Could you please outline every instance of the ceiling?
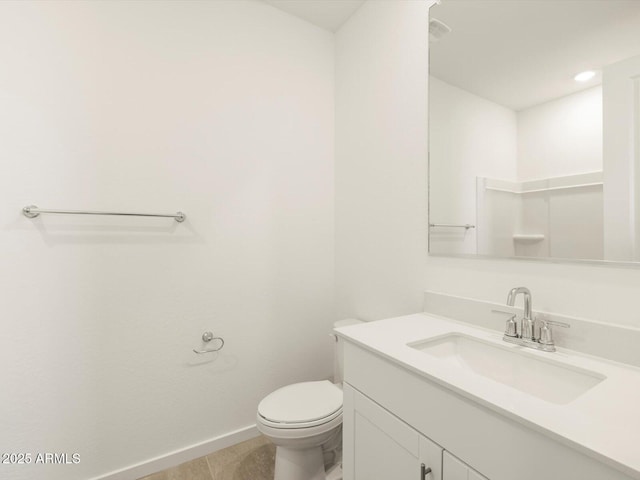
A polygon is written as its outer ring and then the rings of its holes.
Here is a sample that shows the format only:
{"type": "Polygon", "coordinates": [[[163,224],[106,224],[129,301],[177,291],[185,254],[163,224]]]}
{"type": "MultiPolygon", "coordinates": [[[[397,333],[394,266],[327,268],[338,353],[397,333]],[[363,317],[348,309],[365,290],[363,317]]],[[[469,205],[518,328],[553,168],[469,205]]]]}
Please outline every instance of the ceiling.
{"type": "Polygon", "coordinates": [[[601,75],[582,85],[572,78],[578,73],[587,70],[601,70],[604,66],[640,54],[640,0],[443,0],[442,4],[432,7],[431,16],[446,23],[453,30],[430,46],[431,73],[442,80],[516,111],[585,89],[601,83],[601,75]]]}
{"type": "Polygon", "coordinates": [[[267,3],[279,9],[299,17],[327,30],[335,32],[366,0],[263,0],[267,3]]]}
{"type": "MultiPolygon", "coordinates": [[[[432,7],[431,16],[445,22],[453,31],[430,46],[431,73],[446,82],[517,111],[597,85],[601,82],[601,74],[585,84],[572,80],[577,73],[587,70],[600,70],[606,65],[640,54],[640,0],[443,0],[442,4],[432,7]]],[[[273,6],[330,31],[335,31],[367,0],[262,0],[273,6]]]]}

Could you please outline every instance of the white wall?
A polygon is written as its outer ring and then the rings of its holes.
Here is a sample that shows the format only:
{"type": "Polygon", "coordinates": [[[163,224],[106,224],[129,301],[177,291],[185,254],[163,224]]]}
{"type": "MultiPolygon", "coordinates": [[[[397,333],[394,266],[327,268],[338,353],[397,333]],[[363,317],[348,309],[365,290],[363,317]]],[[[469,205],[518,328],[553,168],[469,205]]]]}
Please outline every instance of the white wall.
{"type": "Polygon", "coordinates": [[[577,259],[604,260],[604,228],[603,205],[603,190],[601,185],[589,187],[559,190],[550,192],[549,197],[549,210],[550,251],[551,257],[577,259]]]}
{"type": "MultiPolygon", "coordinates": [[[[469,253],[476,253],[481,255],[512,256],[516,253],[513,237],[521,220],[522,212],[522,202],[520,196],[510,192],[490,190],[484,187],[493,182],[483,177],[478,180],[477,187],[477,215],[476,222],[477,250],[469,253]]],[[[441,247],[443,253],[454,253],[441,247]]],[[[439,253],[437,249],[435,252],[429,248],[434,253],[439,253]]]]}
{"type": "Polygon", "coordinates": [[[427,114],[428,2],[370,0],[359,9],[336,34],[336,263],[338,315],[374,319],[420,310],[422,285],[423,265],[427,255],[427,137],[427,114]]]}
{"type": "MultiPolygon", "coordinates": [[[[603,112],[602,87],[598,86],[526,109],[518,112],[518,177],[521,182],[578,175],[574,184],[580,184],[580,177],[591,172],[601,172],[603,168],[603,112]]],[[[601,185],[584,188],[573,188],[523,195],[524,229],[531,233],[545,233],[545,240],[539,244],[523,246],[520,252],[533,256],[539,254],[558,258],[603,259],[603,202],[601,185]],[[534,252],[539,247],[545,251],[534,252]]]]}
{"type": "MultiPolygon", "coordinates": [[[[515,181],[517,172],[517,131],[516,112],[431,76],[429,88],[429,164],[431,180],[429,194],[431,222],[450,224],[477,224],[476,177],[487,177],[515,181]]],[[[432,228],[430,234],[431,253],[468,254],[476,253],[476,235],[483,233],[473,229],[432,228]]]]}
{"type": "Polygon", "coordinates": [[[425,288],[434,291],[500,303],[505,303],[509,289],[518,286],[527,286],[532,292],[534,309],[640,328],[640,317],[637,313],[636,303],[637,293],[640,289],[640,269],[636,267],[619,267],[573,264],[564,262],[552,263],[551,262],[430,257],[425,266],[425,288]]]}
{"type": "Polygon", "coordinates": [[[432,223],[476,224],[477,229],[431,228],[430,251],[436,254],[483,254],[487,255],[603,259],[603,246],[602,187],[578,188],[520,195],[476,189],[476,177],[491,179],[529,181],[576,175],[602,170],[602,87],[596,87],[517,112],[513,111],[432,77],[430,85],[430,214],[432,223]],[[544,234],[543,241],[514,241],[513,234],[544,234]]]}
{"type": "MultiPolygon", "coordinates": [[[[74,466],[0,466],[0,478],[86,479],[254,424],[257,402],[268,392],[289,382],[330,377],[332,345],[328,336],[334,316],[334,179],[333,156],[334,116],[334,36],[260,2],[49,2],[0,2],[0,190],[4,199],[0,204],[0,286],[2,294],[0,357],[3,384],[0,399],[0,452],[79,452],[82,463],[74,466]],[[189,219],[182,225],[169,219],[45,216],[32,220],[22,217],[21,207],[33,203],[40,207],[155,212],[185,211],[189,219]],[[199,336],[207,329],[223,337],[227,343],[219,356],[197,357],[191,350],[203,346],[199,336]]],[[[424,123],[414,125],[413,134],[424,137],[424,123]]],[[[410,158],[406,172],[424,168],[410,158]]],[[[406,83],[427,77],[408,72],[406,83]]],[[[422,205],[422,189],[414,202],[422,205]]],[[[422,263],[411,258],[417,272],[422,263]]]]}
{"type": "Polygon", "coordinates": [[[523,181],[579,174],[603,170],[602,154],[603,131],[602,120],[603,105],[602,100],[602,87],[598,86],[517,112],[518,144],[518,180],[523,181]]]}

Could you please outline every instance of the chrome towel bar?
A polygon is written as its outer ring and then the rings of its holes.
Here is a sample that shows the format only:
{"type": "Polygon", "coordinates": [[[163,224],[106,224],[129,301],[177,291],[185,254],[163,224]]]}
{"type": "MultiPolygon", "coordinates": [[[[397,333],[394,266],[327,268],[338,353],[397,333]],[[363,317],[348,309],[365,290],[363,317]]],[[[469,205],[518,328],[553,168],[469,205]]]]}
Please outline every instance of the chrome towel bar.
{"type": "Polygon", "coordinates": [[[25,216],[29,218],[34,218],[42,214],[62,214],[85,215],[99,215],[132,216],[155,217],[173,218],[178,222],[182,222],[186,219],[186,215],[182,212],[178,212],[174,214],[162,214],[140,213],[109,212],[93,211],[69,210],[61,210],[41,209],[34,205],[23,207],[22,211],[25,216]]]}
{"type": "Polygon", "coordinates": [[[445,227],[460,228],[464,228],[468,230],[468,229],[475,228],[475,225],[467,224],[439,224],[431,223],[430,222],[429,227],[445,227]]]}

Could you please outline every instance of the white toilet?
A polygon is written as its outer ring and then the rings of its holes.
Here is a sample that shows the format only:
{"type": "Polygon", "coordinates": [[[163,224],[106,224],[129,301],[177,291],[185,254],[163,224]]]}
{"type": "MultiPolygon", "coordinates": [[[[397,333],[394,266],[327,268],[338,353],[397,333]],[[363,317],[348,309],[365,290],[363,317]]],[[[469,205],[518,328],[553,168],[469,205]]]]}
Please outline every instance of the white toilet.
{"type": "MultiPolygon", "coordinates": [[[[257,428],[276,445],[275,480],[325,480],[325,457],[330,457],[329,463],[334,463],[338,448],[341,447],[343,394],[342,389],[342,343],[337,337],[334,355],[334,384],[327,380],[297,383],[283,387],[266,396],[259,404],[257,414],[257,428]]],[[[338,327],[360,323],[360,321],[349,319],[336,322],[333,326],[338,327]]]]}

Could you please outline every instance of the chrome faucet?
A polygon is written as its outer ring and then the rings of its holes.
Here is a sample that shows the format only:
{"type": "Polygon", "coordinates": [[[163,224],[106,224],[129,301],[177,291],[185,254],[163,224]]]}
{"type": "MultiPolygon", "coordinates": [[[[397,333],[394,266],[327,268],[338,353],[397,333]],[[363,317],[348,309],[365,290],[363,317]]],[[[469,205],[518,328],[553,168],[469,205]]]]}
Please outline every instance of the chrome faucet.
{"type": "Polygon", "coordinates": [[[524,311],[519,328],[515,319],[516,315],[511,316],[507,321],[503,340],[515,344],[549,352],[553,352],[556,350],[552,335],[550,325],[554,325],[569,328],[568,324],[561,322],[553,322],[549,320],[538,319],[534,319],[532,312],[532,306],[531,293],[529,289],[525,287],[518,287],[510,290],[507,299],[507,306],[514,306],[516,297],[518,294],[522,293],[524,298],[524,311]],[[536,326],[537,321],[542,326],[536,326]]]}
{"type": "Polygon", "coordinates": [[[519,337],[528,340],[534,340],[534,335],[533,326],[534,322],[532,316],[531,297],[531,293],[529,289],[525,287],[518,287],[510,290],[507,299],[507,306],[514,306],[516,297],[518,294],[522,293],[524,298],[524,314],[521,323],[519,337]]]}

